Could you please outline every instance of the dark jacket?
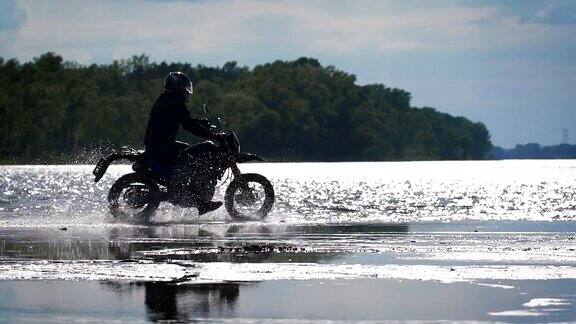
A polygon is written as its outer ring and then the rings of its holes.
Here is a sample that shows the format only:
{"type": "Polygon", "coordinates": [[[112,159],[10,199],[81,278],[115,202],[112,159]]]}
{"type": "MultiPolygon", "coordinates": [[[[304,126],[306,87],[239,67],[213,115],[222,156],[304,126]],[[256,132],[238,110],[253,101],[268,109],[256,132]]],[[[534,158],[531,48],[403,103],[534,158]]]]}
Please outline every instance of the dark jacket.
{"type": "Polygon", "coordinates": [[[172,163],[176,154],[175,142],[177,133],[180,125],[186,130],[195,135],[201,137],[208,139],[215,139],[215,134],[205,127],[201,119],[192,118],[186,106],[184,98],[179,97],[169,92],[164,92],[155,102],[151,111],[145,135],[145,139],[146,153],[148,158],[159,162],[172,163]]]}

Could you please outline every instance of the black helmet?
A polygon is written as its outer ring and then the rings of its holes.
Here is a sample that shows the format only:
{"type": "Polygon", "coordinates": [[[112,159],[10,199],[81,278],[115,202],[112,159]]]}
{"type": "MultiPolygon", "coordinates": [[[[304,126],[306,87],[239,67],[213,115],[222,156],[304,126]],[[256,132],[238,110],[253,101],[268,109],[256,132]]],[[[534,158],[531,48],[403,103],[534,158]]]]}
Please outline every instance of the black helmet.
{"type": "Polygon", "coordinates": [[[182,93],[187,97],[193,93],[193,86],[192,82],[189,77],[185,73],[179,72],[170,72],[165,78],[163,85],[164,89],[168,90],[177,94],[182,93]]]}

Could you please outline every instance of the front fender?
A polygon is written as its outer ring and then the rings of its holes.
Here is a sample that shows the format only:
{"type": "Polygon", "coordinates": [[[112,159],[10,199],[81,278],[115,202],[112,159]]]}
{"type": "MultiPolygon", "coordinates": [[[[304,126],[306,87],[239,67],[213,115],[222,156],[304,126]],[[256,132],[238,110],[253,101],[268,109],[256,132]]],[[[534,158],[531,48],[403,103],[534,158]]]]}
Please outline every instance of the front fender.
{"type": "Polygon", "coordinates": [[[253,161],[257,161],[263,162],[267,161],[263,158],[255,154],[249,153],[241,153],[237,156],[236,161],[238,163],[243,163],[253,161]]]}

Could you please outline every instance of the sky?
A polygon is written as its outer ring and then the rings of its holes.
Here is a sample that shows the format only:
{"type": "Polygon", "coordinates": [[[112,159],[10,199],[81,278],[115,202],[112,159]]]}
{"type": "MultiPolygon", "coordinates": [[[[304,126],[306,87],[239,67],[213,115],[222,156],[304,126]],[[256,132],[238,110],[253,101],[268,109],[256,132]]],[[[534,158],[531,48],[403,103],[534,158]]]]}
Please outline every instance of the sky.
{"type": "Polygon", "coordinates": [[[279,59],[289,60],[304,56],[317,58],[323,63],[356,75],[359,84],[379,83],[408,90],[413,95],[412,106],[432,108],[485,123],[496,146],[511,147],[519,143],[537,142],[547,146],[562,142],[562,129],[568,129],[568,143],[576,144],[576,0],[447,0],[359,1],[320,0],[292,1],[254,0],[239,1],[225,0],[83,0],[0,0],[0,56],[27,61],[48,51],[55,51],[66,59],[82,63],[106,63],[146,52],[153,61],[176,61],[219,66],[230,60],[250,67],[279,59]]]}

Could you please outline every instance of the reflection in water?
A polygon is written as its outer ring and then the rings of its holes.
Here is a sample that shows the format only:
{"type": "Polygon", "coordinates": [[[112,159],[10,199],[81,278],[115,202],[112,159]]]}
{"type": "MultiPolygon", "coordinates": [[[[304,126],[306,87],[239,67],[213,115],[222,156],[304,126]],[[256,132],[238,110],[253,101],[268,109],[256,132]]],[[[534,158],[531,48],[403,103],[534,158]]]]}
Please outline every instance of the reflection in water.
{"type": "Polygon", "coordinates": [[[234,315],[235,311],[235,306],[240,293],[240,285],[236,283],[213,284],[197,285],[183,285],[160,283],[145,283],[145,302],[148,318],[153,321],[159,321],[174,320],[185,321],[196,318],[217,317],[230,317],[234,315]]]}
{"type": "Polygon", "coordinates": [[[261,284],[235,283],[184,285],[169,283],[122,284],[119,286],[129,286],[134,289],[113,288],[119,300],[125,295],[141,295],[132,290],[144,290],[145,314],[148,320],[156,322],[171,321],[186,322],[210,319],[241,318],[257,321],[269,318],[340,320],[352,321],[361,319],[378,320],[417,320],[442,318],[448,320],[508,321],[524,323],[549,321],[572,322],[576,317],[575,280],[522,281],[504,281],[499,283],[506,285],[514,285],[515,289],[501,289],[496,282],[483,286],[464,283],[445,284],[436,282],[408,280],[404,281],[367,279],[363,280],[323,282],[266,282],[261,284]],[[543,300],[542,296],[562,297],[563,307],[548,307],[544,305],[533,305],[535,300],[543,300]]]}
{"type": "MultiPolygon", "coordinates": [[[[170,258],[183,258],[206,262],[289,262],[317,262],[330,259],[335,255],[316,253],[284,253],[274,250],[274,246],[286,244],[285,238],[298,239],[306,238],[308,244],[327,236],[341,237],[342,235],[379,234],[400,234],[409,232],[409,225],[348,225],[326,226],[294,226],[235,225],[231,226],[207,226],[182,228],[177,226],[149,228],[144,229],[140,228],[127,232],[123,229],[113,229],[108,236],[117,239],[133,239],[137,241],[132,246],[134,252],[175,245],[179,249],[194,246],[198,247],[219,246],[219,253],[211,253],[170,255],[170,258]],[[224,250],[223,247],[237,247],[224,250]],[[149,238],[151,242],[142,242],[149,238]],[[266,249],[269,245],[273,249],[266,249]]],[[[145,291],[145,302],[148,318],[153,321],[175,320],[184,321],[196,318],[223,317],[231,317],[235,315],[235,307],[240,294],[240,283],[225,283],[192,285],[173,283],[158,283],[150,282],[143,284],[145,291]]],[[[122,253],[117,257],[125,257],[122,253]]]]}
{"type": "MultiPolygon", "coordinates": [[[[3,229],[1,234],[0,256],[15,259],[74,260],[100,259],[107,260],[129,260],[151,259],[157,262],[182,259],[203,262],[317,262],[328,261],[343,253],[315,253],[313,247],[333,240],[338,241],[365,236],[374,238],[384,235],[402,235],[409,232],[408,225],[343,225],[293,226],[252,224],[240,225],[198,225],[174,224],[167,226],[115,226],[107,228],[78,228],[70,227],[65,230],[47,228],[3,229]]],[[[184,321],[196,318],[219,317],[231,317],[235,315],[237,302],[240,295],[240,283],[201,284],[193,285],[173,282],[167,283],[151,282],[131,284],[115,282],[101,282],[105,286],[119,296],[135,294],[134,289],[144,289],[144,302],[148,319],[153,321],[174,320],[184,321]]]]}
{"type": "Polygon", "coordinates": [[[61,322],[130,322],[157,321],[197,322],[217,321],[228,318],[238,318],[253,322],[264,322],[272,318],[293,322],[308,322],[319,319],[323,321],[338,320],[342,322],[369,321],[427,321],[441,319],[445,321],[498,321],[527,323],[532,322],[573,322],[576,318],[576,280],[541,280],[486,282],[492,286],[472,285],[468,283],[443,283],[413,280],[361,279],[357,280],[303,281],[267,281],[256,284],[187,285],[144,283],[69,281],[0,281],[0,322],[36,322],[40,323],[61,322]],[[511,285],[514,289],[498,289],[497,285],[511,285]],[[552,300],[563,302],[561,306],[549,305],[552,300]]]}
{"type": "Polygon", "coordinates": [[[268,260],[274,253],[273,262],[281,262],[286,260],[286,255],[304,251],[308,262],[314,262],[316,248],[324,252],[331,247],[336,252],[346,252],[346,247],[355,248],[362,247],[362,243],[369,243],[385,237],[403,235],[409,232],[409,225],[319,225],[315,226],[250,225],[221,225],[180,225],[139,227],[129,226],[116,226],[108,228],[67,228],[63,230],[51,228],[29,228],[25,229],[9,228],[0,229],[0,257],[7,257],[13,259],[80,260],[122,260],[143,258],[161,262],[169,258],[208,262],[224,261],[229,262],[262,262],[268,260]]]}

